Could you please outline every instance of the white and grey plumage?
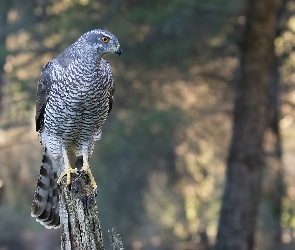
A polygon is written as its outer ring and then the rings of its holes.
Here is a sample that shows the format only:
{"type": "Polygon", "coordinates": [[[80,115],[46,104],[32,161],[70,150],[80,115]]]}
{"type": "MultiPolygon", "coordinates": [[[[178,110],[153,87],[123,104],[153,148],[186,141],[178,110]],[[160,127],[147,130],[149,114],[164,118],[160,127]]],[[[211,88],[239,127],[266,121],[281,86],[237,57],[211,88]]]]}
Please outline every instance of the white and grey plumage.
{"type": "Polygon", "coordinates": [[[78,171],[70,166],[80,161],[83,165],[82,170],[88,175],[95,190],[96,184],[91,174],[88,160],[92,153],[95,141],[100,139],[102,126],[111,110],[113,101],[115,87],[114,80],[110,65],[103,59],[104,55],[111,53],[121,54],[121,49],[117,38],[108,31],[96,29],[84,34],[73,44],[64,51],[55,59],[46,64],[42,70],[37,89],[36,114],[36,129],[39,133],[40,139],[43,146],[43,158],[36,190],[31,211],[31,215],[42,224],[49,228],[55,228],[59,226],[59,196],[57,184],[66,174],[67,184],[71,184],[70,174],[78,171]],[[74,155],[74,161],[72,161],[70,155],[74,155]]]}

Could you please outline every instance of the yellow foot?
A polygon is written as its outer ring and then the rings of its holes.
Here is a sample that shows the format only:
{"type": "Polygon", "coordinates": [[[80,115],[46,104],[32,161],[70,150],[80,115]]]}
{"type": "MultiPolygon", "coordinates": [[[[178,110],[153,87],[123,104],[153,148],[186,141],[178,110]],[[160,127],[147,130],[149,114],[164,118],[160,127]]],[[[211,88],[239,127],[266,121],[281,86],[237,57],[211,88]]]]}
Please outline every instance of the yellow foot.
{"type": "Polygon", "coordinates": [[[97,185],[93,176],[89,167],[82,167],[82,169],[78,171],[80,175],[86,175],[86,173],[89,177],[90,183],[95,191],[96,193],[97,191],[97,185]]]}
{"type": "Polygon", "coordinates": [[[57,182],[59,185],[61,181],[66,174],[67,177],[67,185],[70,185],[71,183],[71,174],[78,174],[78,172],[76,168],[74,169],[70,167],[66,168],[65,169],[60,175],[57,181],[57,182]]]}

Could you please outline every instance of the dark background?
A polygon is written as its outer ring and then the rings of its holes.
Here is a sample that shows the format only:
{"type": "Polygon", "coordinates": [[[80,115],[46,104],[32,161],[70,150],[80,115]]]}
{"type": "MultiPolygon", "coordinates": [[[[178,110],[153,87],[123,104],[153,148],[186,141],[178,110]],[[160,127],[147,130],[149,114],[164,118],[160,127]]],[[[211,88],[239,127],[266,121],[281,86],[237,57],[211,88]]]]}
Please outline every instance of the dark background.
{"type": "MultiPolygon", "coordinates": [[[[244,0],[150,0],[111,0],[107,1],[87,0],[1,0],[0,5],[0,108],[0,250],[50,250],[59,249],[59,230],[46,230],[30,216],[30,207],[39,171],[42,154],[34,123],[36,85],[42,66],[55,57],[84,33],[95,28],[107,29],[117,37],[123,50],[122,57],[111,55],[106,57],[112,67],[116,80],[116,89],[114,107],[103,128],[102,139],[97,142],[90,164],[99,188],[97,199],[103,233],[107,243],[107,229],[116,226],[121,235],[126,249],[168,250],[211,249],[215,241],[225,179],[226,163],[232,130],[232,113],[234,106],[235,86],[239,83],[241,50],[247,19],[248,1],[244,0]]],[[[280,1],[277,9],[276,32],[273,42],[275,46],[275,62],[270,74],[277,84],[269,88],[279,99],[280,112],[275,123],[280,129],[280,137],[272,136],[271,132],[265,131],[264,151],[260,154],[265,160],[263,171],[262,195],[260,200],[255,233],[255,247],[246,249],[266,250],[279,245],[275,250],[295,248],[295,170],[294,166],[295,132],[294,115],[295,95],[294,71],[295,65],[295,1],[280,1]]],[[[249,43],[255,44],[255,40],[248,39],[249,43]]]]}

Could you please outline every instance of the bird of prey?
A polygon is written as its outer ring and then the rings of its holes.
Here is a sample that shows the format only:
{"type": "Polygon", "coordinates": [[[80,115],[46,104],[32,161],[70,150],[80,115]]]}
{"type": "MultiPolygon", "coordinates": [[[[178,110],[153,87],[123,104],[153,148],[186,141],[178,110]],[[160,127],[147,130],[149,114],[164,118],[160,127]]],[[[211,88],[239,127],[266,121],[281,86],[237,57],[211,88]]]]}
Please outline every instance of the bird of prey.
{"type": "Polygon", "coordinates": [[[96,193],[97,186],[89,168],[89,158],[92,153],[95,141],[100,139],[102,127],[112,108],[115,90],[114,79],[110,65],[103,58],[106,54],[115,53],[120,55],[122,51],[117,38],[112,34],[105,30],[96,29],[83,34],[78,40],[66,49],[56,58],[47,63],[42,70],[38,83],[37,90],[36,113],[35,119],[36,123],[36,130],[39,134],[40,141],[43,146],[43,157],[31,211],[31,215],[39,222],[48,228],[56,228],[60,225],[59,212],[59,192],[58,185],[65,175],[68,186],[71,182],[71,173],[87,174],[96,193]],[[82,168],[78,170],[72,166],[78,162],[82,163],[82,168]]]}

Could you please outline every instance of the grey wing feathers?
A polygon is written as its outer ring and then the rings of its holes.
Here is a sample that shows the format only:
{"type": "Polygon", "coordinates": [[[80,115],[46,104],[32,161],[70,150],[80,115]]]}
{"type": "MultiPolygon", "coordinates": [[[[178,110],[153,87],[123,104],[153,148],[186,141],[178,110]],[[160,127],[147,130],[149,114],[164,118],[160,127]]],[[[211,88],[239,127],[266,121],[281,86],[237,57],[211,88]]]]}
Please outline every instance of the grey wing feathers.
{"type": "Polygon", "coordinates": [[[52,70],[52,66],[53,62],[51,61],[44,66],[39,79],[37,89],[36,98],[37,96],[36,107],[36,114],[35,118],[36,124],[36,131],[38,131],[42,128],[43,124],[44,114],[45,108],[49,95],[50,90],[52,83],[50,76],[52,70]]]}
{"type": "Polygon", "coordinates": [[[114,98],[115,88],[115,84],[112,89],[110,91],[109,104],[108,115],[109,115],[112,109],[114,98]]]}

